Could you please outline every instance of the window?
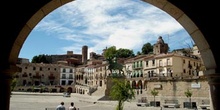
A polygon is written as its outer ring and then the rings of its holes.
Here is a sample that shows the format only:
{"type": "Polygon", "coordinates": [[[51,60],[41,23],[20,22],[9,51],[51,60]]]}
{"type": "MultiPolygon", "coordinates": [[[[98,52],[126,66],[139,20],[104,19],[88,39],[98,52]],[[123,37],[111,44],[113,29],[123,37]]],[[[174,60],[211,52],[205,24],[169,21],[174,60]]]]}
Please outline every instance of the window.
{"type": "Polygon", "coordinates": [[[62,79],[66,79],[66,74],[62,74],[62,79]]]}
{"type": "Polygon", "coordinates": [[[68,85],[71,85],[73,82],[74,81],[68,81],[68,85]]]}
{"type": "Polygon", "coordinates": [[[69,79],[73,79],[73,75],[71,74],[69,74],[69,79]]]}
{"type": "Polygon", "coordinates": [[[133,66],[134,69],[135,67],[135,63],[134,61],[132,66],[133,66]]]}
{"type": "Polygon", "coordinates": [[[163,66],[162,61],[163,60],[159,60],[159,66],[163,66]]]}
{"type": "Polygon", "coordinates": [[[148,68],[148,65],[149,61],[146,61],[146,65],[148,68]]]}
{"type": "Polygon", "coordinates": [[[66,69],[64,67],[63,70],[64,74],[66,71],[66,69]]]}
{"type": "Polygon", "coordinates": [[[155,60],[152,60],[152,66],[156,65],[155,64],[155,60]]]}
{"type": "Polygon", "coordinates": [[[167,65],[171,65],[171,63],[170,59],[167,59],[167,65]]]}
{"type": "Polygon", "coordinates": [[[70,73],[74,72],[72,71],[74,70],[70,69],[70,73]]]}
{"type": "Polygon", "coordinates": [[[66,81],[64,80],[62,80],[61,85],[66,85],[66,81]]]}

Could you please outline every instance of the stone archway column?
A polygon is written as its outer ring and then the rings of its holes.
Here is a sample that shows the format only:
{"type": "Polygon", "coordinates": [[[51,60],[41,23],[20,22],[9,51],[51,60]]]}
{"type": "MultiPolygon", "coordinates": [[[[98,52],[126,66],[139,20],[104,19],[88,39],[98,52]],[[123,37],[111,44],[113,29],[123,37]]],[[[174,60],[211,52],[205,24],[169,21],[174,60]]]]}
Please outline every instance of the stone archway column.
{"type": "Polygon", "coordinates": [[[0,71],[0,89],[1,87],[0,93],[1,107],[3,107],[3,110],[9,110],[10,96],[10,92],[11,94],[10,89],[10,85],[12,77],[9,75],[6,74],[8,73],[2,73],[4,72],[0,71]]]}
{"type": "Polygon", "coordinates": [[[10,87],[11,89],[11,83],[13,74],[19,70],[18,67],[14,66],[10,66],[8,69],[4,69],[2,70],[1,68],[0,73],[0,86],[1,90],[0,91],[0,95],[1,109],[4,110],[9,110],[10,108],[10,102],[11,92],[10,87]]]}
{"type": "Polygon", "coordinates": [[[220,95],[220,74],[218,73],[214,74],[207,74],[206,77],[208,78],[208,82],[210,87],[211,103],[211,105],[212,103],[211,108],[213,108],[213,110],[220,110],[220,99],[219,101],[220,95]]]}

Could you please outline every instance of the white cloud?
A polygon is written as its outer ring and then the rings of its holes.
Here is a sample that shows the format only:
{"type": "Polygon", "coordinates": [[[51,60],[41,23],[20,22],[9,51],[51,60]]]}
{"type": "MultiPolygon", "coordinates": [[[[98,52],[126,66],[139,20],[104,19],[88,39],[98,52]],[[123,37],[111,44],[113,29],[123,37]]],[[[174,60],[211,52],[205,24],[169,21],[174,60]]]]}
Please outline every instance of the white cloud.
{"type": "Polygon", "coordinates": [[[49,15],[41,22],[37,28],[42,31],[43,30],[48,33],[53,33],[61,39],[71,41],[75,44],[79,45],[71,45],[67,47],[63,47],[64,51],[71,50],[76,50],[81,52],[82,45],[88,45],[90,51],[100,52],[107,46],[115,46],[118,48],[127,48],[131,49],[140,50],[144,43],[156,41],[159,36],[163,36],[169,34],[171,35],[183,29],[174,19],[158,9],[150,5],[133,0],[76,0],[76,1],[69,3],[62,7],[56,10],[49,15]]]}

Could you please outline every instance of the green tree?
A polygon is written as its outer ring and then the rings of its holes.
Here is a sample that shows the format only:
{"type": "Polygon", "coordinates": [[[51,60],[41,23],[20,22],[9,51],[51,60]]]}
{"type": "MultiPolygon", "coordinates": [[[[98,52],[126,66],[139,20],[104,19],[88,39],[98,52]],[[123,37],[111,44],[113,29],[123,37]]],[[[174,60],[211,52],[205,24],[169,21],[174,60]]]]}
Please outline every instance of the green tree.
{"type": "Polygon", "coordinates": [[[10,88],[11,92],[12,95],[12,92],[16,86],[17,82],[17,79],[15,78],[13,78],[11,84],[10,88]]]}
{"type": "Polygon", "coordinates": [[[154,106],[156,106],[155,96],[156,97],[158,94],[160,92],[154,89],[152,90],[151,91],[152,96],[153,94],[154,100],[154,106]]]}
{"type": "Polygon", "coordinates": [[[107,59],[111,59],[115,57],[120,58],[126,58],[135,56],[133,52],[133,50],[121,48],[117,50],[116,47],[117,46],[112,46],[108,48],[107,48],[104,53],[104,57],[107,59]]]}
{"type": "Polygon", "coordinates": [[[118,49],[116,52],[116,56],[119,58],[124,58],[133,57],[134,55],[133,50],[126,49],[122,48],[118,49]]]}
{"type": "Polygon", "coordinates": [[[189,97],[190,108],[192,108],[191,100],[192,94],[192,93],[188,88],[187,91],[184,92],[185,95],[188,99],[189,97]]]}
{"type": "Polygon", "coordinates": [[[143,54],[139,51],[135,54],[139,55],[143,54]]]}
{"type": "Polygon", "coordinates": [[[153,52],[153,46],[149,43],[147,43],[143,45],[142,50],[142,54],[148,54],[152,52],[153,52]]]}
{"type": "Polygon", "coordinates": [[[113,81],[113,85],[110,91],[110,96],[113,100],[117,100],[118,102],[118,106],[117,104],[116,110],[123,110],[124,104],[125,101],[129,101],[128,102],[135,98],[135,93],[133,89],[129,83],[125,80],[117,79],[119,78],[114,78],[113,81]]]}
{"type": "Polygon", "coordinates": [[[116,56],[117,50],[116,51],[116,46],[112,46],[108,48],[107,48],[104,53],[104,57],[107,59],[112,59],[116,56]]]}
{"type": "Polygon", "coordinates": [[[43,63],[41,62],[46,63],[51,63],[52,61],[52,59],[50,55],[47,55],[43,54],[41,55],[35,56],[33,57],[31,62],[34,63],[43,63]]]}
{"type": "Polygon", "coordinates": [[[109,65],[108,66],[108,70],[110,70],[111,75],[117,75],[124,76],[123,65],[117,62],[117,58],[115,57],[113,58],[108,58],[107,60],[109,65]]]}
{"type": "Polygon", "coordinates": [[[13,91],[17,83],[17,79],[15,78],[13,78],[11,84],[11,91],[13,91]]]}

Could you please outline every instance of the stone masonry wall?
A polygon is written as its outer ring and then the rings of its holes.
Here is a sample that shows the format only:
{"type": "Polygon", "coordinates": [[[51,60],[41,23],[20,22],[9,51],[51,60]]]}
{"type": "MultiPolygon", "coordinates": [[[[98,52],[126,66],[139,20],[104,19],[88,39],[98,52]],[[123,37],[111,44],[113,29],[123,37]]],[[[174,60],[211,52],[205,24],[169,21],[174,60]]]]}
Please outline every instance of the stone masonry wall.
{"type": "Polygon", "coordinates": [[[154,88],[159,92],[155,99],[157,100],[155,101],[160,101],[161,106],[163,103],[164,105],[164,100],[169,99],[177,99],[181,105],[182,108],[183,106],[183,102],[188,102],[189,100],[190,99],[186,97],[184,93],[185,92],[186,92],[188,88],[191,92],[192,90],[192,96],[191,98],[192,102],[196,102],[197,105],[200,105],[203,99],[204,100],[207,102],[210,102],[209,90],[209,86],[207,81],[206,80],[202,80],[198,81],[194,80],[195,81],[168,81],[158,82],[152,81],[147,83],[147,88],[145,92],[148,95],[146,95],[149,102],[152,101],[153,101],[153,97],[151,94],[151,90],[155,89],[154,88]]]}

